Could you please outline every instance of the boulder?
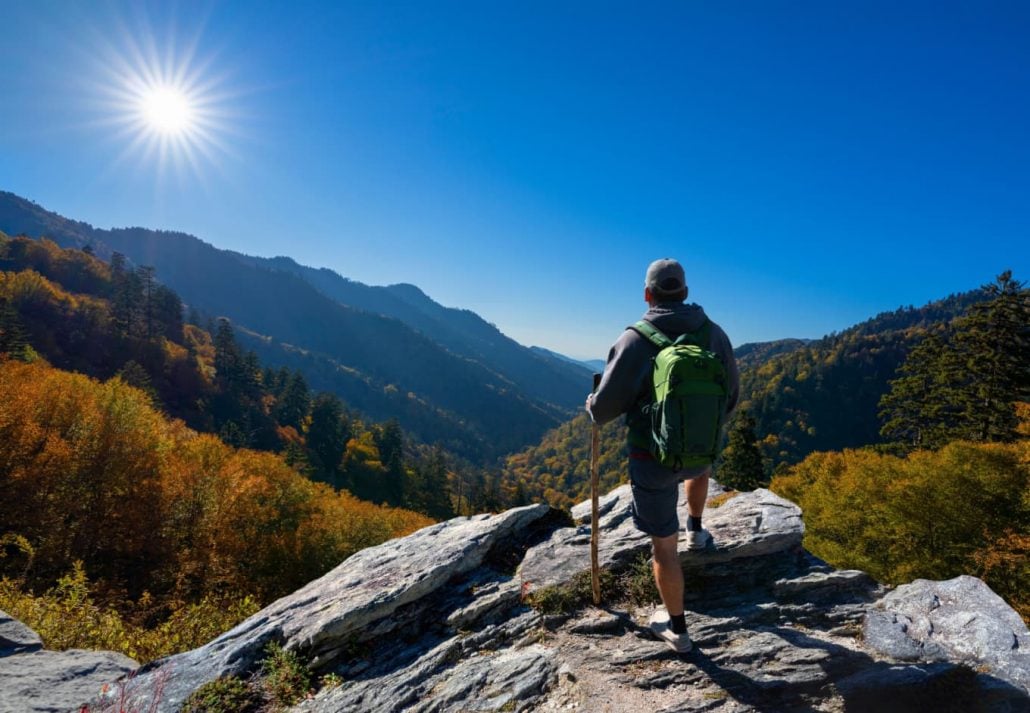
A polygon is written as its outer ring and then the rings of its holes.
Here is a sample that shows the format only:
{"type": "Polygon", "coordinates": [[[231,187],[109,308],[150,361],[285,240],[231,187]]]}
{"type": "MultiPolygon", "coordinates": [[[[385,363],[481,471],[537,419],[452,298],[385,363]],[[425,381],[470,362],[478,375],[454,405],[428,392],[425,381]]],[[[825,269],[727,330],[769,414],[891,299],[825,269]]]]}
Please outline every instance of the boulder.
{"type": "MultiPolygon", "coordinates": [[[[356,553],[332,571],[290,595],[280,599],[203,647],[158,661],[142,670],[129,685],[129,701],[133,707],[164,713],[175,713],[189,694],[201,686],[222,676],[246,676],[256,669],[269,642],[281,642],[285,649],[298,651],[318,670],[344,658],[362,642],[385,637],[398,629],[405,632],[420,626],[433,595],[444,596],[445,585],[477,569],[495,548],[513,545],[531,533],[533,525],[552,512],[546,505],[532,505],[498,514],[456,518],[356,553]],[[161,697],[156,700],[159,680],[161,697]]],[[[503,590],[499,581],[488,593],[509,602],[514,599],[510,589],[503,590]]],[[[483,614],[495,609],[494,603],[480,606],[483,614]]]]}
{"type": "Polygon", "coordinates": [[[947,581],[916,580],[889,593],[869,612],[864,625],[864,641],[872,649],[899,661],[952,661],[968,663],[1030,693],[1030,632],[1020,616],[981,580],[963,575],[947,581]]]}
{"type": "Polygon", "coordinates": [[[408,710],[460,713],[471,711],[525,710],[552,686],[557,675],[557,654],[553,649],[540,645],[526,636],[540,625],[540,615],[523,609],[504,621],[486,625],[476,631],[448,635],[428,625],[402,639],[387,637],[365,652],[360,661],[342,670],[346,681],[342,686],[320,692],[315,698],[299,705],[296,711],[326,713],[357,710],[366,713],[391,713],[408,710]]]}
{"type": "Polygon", "coordinates": [[[105,685],[111,686],[113,695],[120,685],[113,682],[136,669],[139,664],[123,655],[111,652],[75,650],[61,651],[36,650],[0,658],[0,713],[65,713],[79,710],[81,704],[100,693],[105,685]]]}
{"type": "MultiPolygon", "coordinates": [[[[517,509],[496,515],[456,519],[359,553],[325,576],[272,605],[204,647],[154,663],[122,683],[129,710],[177,711],[186,695],[219,675],[252,675],[271,640],[299,653],[319,675],[333,672],[341,682],[294,706],[295,713],[610,710],[631,713],[662,711],[891,711],[952,710],[1029,711],[1030,703],[1024,681],[1027,634],[1019,617],[978,580],[963,578],[942,583],[917,582],[889,593],[863,572],[836,569],[800,548],[803,529],[798,508],[767,490],[733,496],[704,515],[716,545],[701,552],[683,552],[688,629],[695,649],[679,656],[650,634],[647,622],[654,607],[639,580],[625,592],[628,598],[547,617],[526,606],[525,594],[543,586],[564,585],[589,568],[589,523],[569,527],[544,505],[517,509]]],[[[629,515],[629,489],[623,487],[602,498],[602,563],[615,570],[649,549],[649,538],[634,530],[629,515]]],[[[572,512],[581,519],[589,504],[580,504],[572,512]]]]}
{"type": "MultiPolygon", "coordinates": [[[[732,497],[719,507],[706,509],[704,523],[713,535],[714,546],[702,551],[689,552],[681,545],[681,559],[689,574],[693,571],[711,571],[713,565],[798,551],[804,531],[800,508],[765,488],[732,497]]],[[[576,526],[558,530],[546,541],[528,550],[519,571],[525,592],[568,583],[576,575],[590,568],[590,520],[576,526]]],[[[636,556],[650,551],[650,537],[634,528],[631,517],[631,493],[629,485],[623,485],[605,496],[599,503],[599,563],[602,568],[619,568],[628,564],[636,556]]],[[[574,518],[589,517],[589,502],[575,506],[572,512],[574,518]]],[[[680,522],[685,524],[687,516],[685,496],[678,503],[680,522]]],[[[713,488],[710,498],[719,493],[721,489],[713,488]]],[[[733,576],[742,574],[738,568],[733,576]]]]}
{"type": "Polygon", "coordinates": [[[44,644],[37,633],[19,621],[13,618],[5,612],[0,609],[0,658],[13,654],[26,653],[42,649],[44,644]]]}

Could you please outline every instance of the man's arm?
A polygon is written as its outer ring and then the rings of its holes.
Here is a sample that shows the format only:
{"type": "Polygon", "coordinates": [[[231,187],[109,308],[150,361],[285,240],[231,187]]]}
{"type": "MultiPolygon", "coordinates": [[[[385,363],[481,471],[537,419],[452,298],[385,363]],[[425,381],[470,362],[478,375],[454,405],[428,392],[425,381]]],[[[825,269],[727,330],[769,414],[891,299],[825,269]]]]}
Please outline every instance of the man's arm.
{"type": "Polygon", "coordinates": [[[601,382],[596,392],[587,399],[586,409],[594,422],[602,425],[614,419],[635,407],[642,385],[642,379],[646,375],[652,349],[635,331],[627,329],[611,348],[601,382]]]}

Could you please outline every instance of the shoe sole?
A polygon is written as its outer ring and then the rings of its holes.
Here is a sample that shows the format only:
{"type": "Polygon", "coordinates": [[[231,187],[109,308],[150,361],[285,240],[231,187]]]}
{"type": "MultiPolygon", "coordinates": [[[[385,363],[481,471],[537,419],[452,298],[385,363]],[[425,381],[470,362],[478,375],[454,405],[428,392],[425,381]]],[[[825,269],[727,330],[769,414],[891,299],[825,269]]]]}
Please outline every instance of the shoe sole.
{"type": "Polygon", "coordinates": [[[686,648],[679,648],[672,642],[668,639],[664,637],[660,631],[656,630],[654,624],[650,624],[649,628],[653,636],[654,636],[661,642],[667,645],[672,650],[677,653],[682,654],[689,653],[693,648],[693,642],[688,639],[688,643],[686,648]]]}
{"type": "Polygon", "coordinates": [[[693,645],[692,641],[686,648],[679,648],[667,639],[652,630],[652,633],[663,643],[673,651],[680,654],[688,653],[693,650],[693,645]]]}
{"type": "Polygon", "coordinates": [[[710,547],[714,547],[713,542],[713,538],[709,536],[702,545],[697,545],[689,544],[684,548],[688,551],[698,551],[707,549],[710,547]]]}

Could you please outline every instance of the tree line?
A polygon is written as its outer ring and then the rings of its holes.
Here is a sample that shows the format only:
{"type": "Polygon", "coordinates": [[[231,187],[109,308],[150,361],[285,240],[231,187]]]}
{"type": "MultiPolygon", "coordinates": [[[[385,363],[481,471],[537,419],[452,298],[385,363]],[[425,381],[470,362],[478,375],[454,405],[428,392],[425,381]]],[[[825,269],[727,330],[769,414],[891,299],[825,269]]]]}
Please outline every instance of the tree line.
{"type": "Polygon", "coordinates": [[[203,315],[193,308],[184,320],[184,305],[174,291],[158,283],[153,267],[130,268],[123,256],[115,252],[109,265],[93,257],[88,250],[63,249],[50,241],[0,237],[0,352],[25,361],[41,356],[55,366],[106,379],[115,376],[147,393],[162,409],[198,430],[214,433],[229,445],[283,453],[287,461],[308,476],[366,500],[414,509],[439,520],[478,507],[496,505],[477,470],[439,448],[409,442],[396,420],[370,423],[332,393],[311,391],[301,371],[263,366],[254,351],[241,348],[230,321],[203,315]]]}

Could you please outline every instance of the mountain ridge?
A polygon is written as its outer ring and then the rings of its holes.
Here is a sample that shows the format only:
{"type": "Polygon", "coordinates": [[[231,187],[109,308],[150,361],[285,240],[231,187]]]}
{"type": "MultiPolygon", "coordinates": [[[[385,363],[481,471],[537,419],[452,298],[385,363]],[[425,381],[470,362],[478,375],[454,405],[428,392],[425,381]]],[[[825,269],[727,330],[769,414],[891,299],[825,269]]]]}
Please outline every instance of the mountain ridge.
{"type": "Polygon", "coordinates": [[[461,455],[481,463],[530,443],[569,416],[581,398],[582,386],[573,367],[533,354],[469,311],[446,309],[407,287],[373,288],[349,281],[355,293],[379,300],[386,294],[394,311],[420,323],[424,332],[395,317],[347,305],[329,296],[301,276],[317,276],[338,288],[347,281],[331,271],[310,269],[281,259],[256,258],[217,248],[188,233],[131,228],[105,230],[64,218],[10,192],[0,192],[0,231],[49,237],[64,246],[90,247],[101,257],[120,252],[137,264],[155,265],[164,282],[180,294],[188,305],[209,314],[228,317],[237,326],[266,337],[280,348],[266,349],[263,356],[283,359],[274,366],[285,366],[287,344],[320,360],[321,386],[345,399],[362,399],[381,416],[395,415],[413,437],[459,430],[454,437],[476,444],[461,455]],[[461,342],[461,330],[450,323],[441,326],[441,317],[463,320],[465,332],[478,335],[478,346],[461,342]],[[338,364],[366,376],[358,394],[353,378],[332,377],[338,364]],[[449,341],[444,345],[429,335],[436,333],[449,341]],[[396,393],[413,397],[400,405],[396,393]],[[438,419],[439,412],[453,413],[455,418],[438,419]]]}

